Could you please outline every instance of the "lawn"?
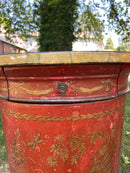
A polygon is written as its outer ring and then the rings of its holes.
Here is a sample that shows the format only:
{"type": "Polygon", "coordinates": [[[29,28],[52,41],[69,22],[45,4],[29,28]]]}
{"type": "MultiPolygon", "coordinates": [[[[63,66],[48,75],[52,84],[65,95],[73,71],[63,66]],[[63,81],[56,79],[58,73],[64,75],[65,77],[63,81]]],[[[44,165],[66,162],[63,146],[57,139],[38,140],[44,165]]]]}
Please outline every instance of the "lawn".
{"type": "Polygon", "coordinates": [[[5,145],[4,135],[3,130],[1,119],[1,115],[0,117],[0,173],[4,173],[3,170],[8,170],[8,163],[6,150],[5,145]]]}
{"type": "MultiPolygon", "coordinates": [[[[120,173],[130,173],[130,92],[127,94],[126,103],[125,115],[124,124],[123,136],[122,145],[121,155],[120,164],[120,173]]],[[[6,151],[5,146],[4,136],[2,127],[1,116],[0,119],[0,173],[5,173],[9,172],[8,171],[8,164],[6,151]],[[7,170],[4,172],[3,171],[3,170],[7,170]]]]}
{"type": "Polygon", "coordinates": [[[124,124],[123,132],[122,147],[121,152],[120,167],[120,173],[130,173],[130,92],[127,94],[126,101],[125,113],[124,124]]]}

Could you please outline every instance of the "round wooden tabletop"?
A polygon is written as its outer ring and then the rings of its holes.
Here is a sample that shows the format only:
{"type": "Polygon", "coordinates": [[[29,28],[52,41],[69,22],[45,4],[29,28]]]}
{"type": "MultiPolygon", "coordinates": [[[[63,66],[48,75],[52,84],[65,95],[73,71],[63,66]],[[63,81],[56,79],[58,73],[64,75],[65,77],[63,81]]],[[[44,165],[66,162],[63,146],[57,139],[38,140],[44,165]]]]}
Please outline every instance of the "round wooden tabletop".
{"type": "Polygon", "coordinates": [[[130,52],[119,52],[101,51],[97,51],[93,52],[46,52],[34,53],[18,54],[14,54],[0,55],[0,66],[13,65],[39,65],[46,64],[44,65],[63,64],[71,64],[90,63],[130,63],[130,52]]]}

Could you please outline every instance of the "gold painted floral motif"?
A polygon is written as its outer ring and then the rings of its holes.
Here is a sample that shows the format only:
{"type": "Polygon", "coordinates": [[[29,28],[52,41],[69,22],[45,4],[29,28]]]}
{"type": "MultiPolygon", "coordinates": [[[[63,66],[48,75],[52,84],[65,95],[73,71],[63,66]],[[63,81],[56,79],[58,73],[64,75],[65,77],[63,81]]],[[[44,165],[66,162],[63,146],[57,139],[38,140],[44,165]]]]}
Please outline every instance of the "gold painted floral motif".
{"type": "MultiPolygon", "coordinates": [[[[67,160],[68,161],[70,162],[72,166],[78,164],[80,158],[86,154],[87,154],[88,146],[90,144],[89,149],[95,145],[96,145],[98,141],[101,141],[102,146],[99,148],[94,156],[91,160],[93,161],[93,164],[88,173],[95,173],[100,171],[103,173],[112,173],[111,163],[112,155],[113,152],[116,147],[116,144],[112,141],[117,141],[118,133],[117,134],[118,128],[114,126],[110,133],[106,132],[95,131],[91,133],[89,133],[85,135],[80,135],[76,133],[71,136],[63,137],[63,135],[59,135],[55,137],[54,138],[54,143],[51,145],[50,150],[51,155],[47,158],[47,161],[51,168],[56,168],[54,167],[58,166],[58,161],[61,160],[64,164],[67,160]]],[[[12,159],[12,164],[14,168],[14,171],[21,173],[25,173],[23,167],[26,161],[26,159],[30,159],[36,165],[34,161],[26,155],[25,150],[24,150],[26,146],[31,147],[34,151],[35,149],[37,144],[39,144],[43,142],[44,141],[41,137],[40,133],[37,133],[32,141],[28,141],[27,146],[24,141],[21,140],[21,136],[18,128],[15,133],[15,137],[12,141],[12,143],[10,146],[11,155],[12,159]]]]}
{"type": "Polygon", "coordinates": [[[87,145],[86,141],[89,140],[90,144],[91,145],[95,145],[98,140],[101,140],[103,144],[106,140],[110,142],[111,142],[111,138],[109,133],[104,133],[100,132],[96,131],[98,132],[94,132],[84,135],[85,136],[80,136],[77,134],[72,135],[74,136],[66,137],[64,139],[64,137],[60,135],[55,137],[54,141],[56,141],[50,148],[50,153],[52,153],[52,154],[47,160],[50,167],[54,167],[55,168],[58,164],[58,159],[60,159],[65,163],[66,161],[70,161],[71,165],[77,164],[81,156],[82,156],[87,153],[87,145]],[[65,144],[66,142],[66,146],[65,144]]]}
{"type": "Polygon", "coordinates": [[[44,139],[40,138],[40,133],[38,133],[38,135],[37,133],[34,139],[34,140],[28,142],[27,145],[28,146],[32,147],[33,150],[35,150],[37,144],[43,143],[44,139]]]}
{"type": "Polygon", "coordinates": [[[48,159],[47,160],[50,165],[50,167],[54,167],[57,166],[57,161],[58,157],[60,157],[64,163],[66,163],[64,162],[68,159],[69,153],[69,152],[65,147],[63,143],[62,145],[62,142],[64,138],[62,136],[59,136],[55,137],[55,140],[58,141],[57,144],[54,145],[54,143],[51,147],[51,151],[49,152],[53,152],[53,156],[48,157],[48,159]]]}
{"type": "MultiPolygon", "coordinates": [[[[15,137],[14,137],[10,146],[11,158],[11,162],[13,169],[14,173],[26,173],[25,169],[23,168],[27,167],[25,165],[27,164],[27,160],[31,161],[32,165],[33,165],[32,168],[35,168],[36,166],[36,164],[34,160],[28,155],[27,155],[25,151],[26,151],[26,145],[25,140],[24,142],[21,138],[20,131],[18,128],[14,133],[15,137]]],[[[39,141],[40,140],[38,136],[40,135],[36,135],[37,137],[36,136],[38,143],[39,141]]]]}
{"type": "Polygon", "coordinates": [[[103,112],[94,113],[90,114],[85,114],[87,115],[82,114],[78,116],[73,115],[65,117],[55,116],[40,116],[42,115],[36,116],[28,114],[15,113],[10,111],[11,110],[6,110],[2,109],[2,113],[6,115],[14,118],[28,121],[32,120],[33,121],[40,121],[44,122],[49,121],[54,122],[68,120],[66,121],[71,121],[71,120],[75,121],[88,119],[97,118],[103,118],[108,116],[114,113],[124,109],[124,105],[120,105],[120,106],[110,110],[107,110],[103,112]]]}
{"type": "Polygon", "coordinates": [[[23,157],[24,149],[24,143],[21,139],[20,137],[21,137],[19,130],[18,128],[15,133],[15,138],[13,140],[11,145],[10,146],[11,155],[12,159],[11,162],[12,160],[12,165],[15,169],[15,166],[19,169],[17,170],[21,170],[25,162],[24,155],[23,157]]]}
{"type": "Polygon", "coordinates": [[[67,137],[59,136],[55,137],[55,142],[50,148],[50,153],[52,153],[52,155],[47,159],[49,166],[55,168],[58,164],[58,160],[61,159],[64,163],[69,160],[72,166],[78,163],[80,158],[81,157],[85,154],[87,154],[87,149],[89,144],[91,145],[89,146],[93,145],[92,147],[94,147],[99,139],[102,143],[102,146],[99,148],[94,156],[91,160],[93,161],[93,164],[88,173],[95,173],[99,172],[106,173],[112,173],[113,169],[111,166],[111,160],[113,155],[113,151],[114,151],[116,147],[116,143],[118,136],[118,129],[115,125],[111,131],[111,133],[96,131],[91,133],[85,134],[87,135],[80,136],[77,134],[72,135],[74,136],[67,137]],[[88,145],[87,141],[89,141],[89,143],[88,145]]]}

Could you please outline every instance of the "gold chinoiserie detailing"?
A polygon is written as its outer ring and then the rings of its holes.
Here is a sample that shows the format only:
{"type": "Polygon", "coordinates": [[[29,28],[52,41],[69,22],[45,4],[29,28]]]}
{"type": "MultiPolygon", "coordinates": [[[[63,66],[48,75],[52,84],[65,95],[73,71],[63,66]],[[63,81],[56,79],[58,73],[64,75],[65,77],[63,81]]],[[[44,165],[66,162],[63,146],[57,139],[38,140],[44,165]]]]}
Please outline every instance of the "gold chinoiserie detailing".
{"type": "MultiPolygon", "coordinates": [[[[65,137],[62,135],[54,136],[53,140],[54,142],[50,147],[50,151],[51,155],[46,158],[47,163],[50,165],[50,168],[55,168],[57,167],[59,163],[57,162],[62,161],[63,163],[70,162],[71,166],[77,165],[81,158],[85,155],[87,156],[87,152],[92,148],[96,147],[97,143],[101,145],[99,149],[97,149],[97,151],[92,158],[88,158],[93,162],[93,164],[88,172],[89,173],[95,173],[100,171],[103,173],[112,173],[112,168],[111,161],[113,154],[113,152],[116,147],[116,143],[118,136],[117,130],[118,130],[116,126],[114,126],[111,131],[111,133],[107,132],[95,131],[88,133],[84,135],[80,135],[76,133],[70,136],[65,137]]],[[[25,152],[29,150],[25,147],[32,147],[33,150],[32,153],[35,149],[37,144],[39,144],[45,142],[45,144],[48,140],[47,141],[41,138],[41,134],[37,133],[34,138],[34,139],[26,143],[21,138],[20,132],[18,128],[14,133],[15,137],[14,137],[10,146],[12,165],[15,173],[17,172],[24,173],[25,164],[28,159],[35,165],[35,169],[37,166],[34,160],[30,157],[28,157],[29,152],[25,152]]],[[[31,168],[34,169],[34,167],[31,168]]]]}
{"type": "Polygon", "coordinates": [[[33,150],[35,150],[37,144],[43,143],[44,141],[44,139],[40,138],[40,133],[38,133],[38,135],[37,133],[34,139],[34,140],[28,142],[27,145],[28,146],[32,147],[33,150]]]}
{"type": "Polygon", "coordinates": [[[99,141],[101,141],[102,145],[98,150],[94,157],[91,160],[95,161],[89,172],[90,173],[95,173],[99,171],[105,171],[110,172],[111,169],[112,171],[110,160],[111,162],[112,156],[112,150],[109,145],[111,144],[112,145],[111,135],[108,133],[97,131],[95,132],[89,133],[85,135],[81,136],[80,136],[77,134],[75,134],[69,137],[64,137],[61,135],[54,137],[54,141],[56,141],[50,148],[50,153],[52,153],[52,155],[47,158],[48,164],[49,164],[51,168],[56,168],[54,167],[58,166],[58,161],[61,160],[65,163],[67,161],[69,161],[72,166],[77,164],[78,163],[80,158],[85,155],[87,154],[88,144],[87,140],[88,142],[89,140],[90,146],[94,147],[95,144],[99,141]]]}
{"type": "Polygon", "coordinates": [[[113,156],[114,151],[115,152],[117,145],[118,133],[118,127],[116,126],[114,126],[111,131],[110,135],[109,142],[108,142],[104,145],[103,145],[98,149],[96,153],[92,159],[93,160],[93,164],[89,172],[90,173],[95,173],[101,171],[103,173],[112,173],[113,169],[111,166],[111,160],[113,156]]]}
{"type": "Polygon", "coordinates": [[[108,144],[106,144],[102,146],[97,152],[95,156],[94,156],[92,160],[94,161],[94,163],[89,172],[90,173],[95,173],[99,171],[104,171],[102,170],[107,169],[104,173],[106,173],[107,170],[108,173],[108,170],[112,170],[112,168],[110,166],[110,162],[112,158],[112,153],[108,144]]]}
{"type": "Polygon", "coordinates": [[[2,109],[2,113],[6,115],[6,116],[10,116],[10,117],[22,120],[31,121],[29,120],[36,121],[40,121],[44,122],[49,121],[54,122],[67,120],[68,121],[74,120],[72,121],[82,120],[96,118],[102,118],[110,115],[116,112],[117,111],[119,111],[123,109],[124,107],[124,105],[120,105],[120,106],[113,109],[107,111],[107,110],[103,112],[88,114],[84,115],[82,114],[78,116],[73,115],[65,117],[55,116],[47,116],[41,115],[37,116],[26,114],[16,113],[9,111],[11,110],[6,110],[2,109]]]}
{"type": "Polygon", "coordinates": [[[24,143],[20,138],[21,136],[18,128],[15,133],[13,134],[15,134],[15,138],[13,140],[11,145],[10,146],[12,161],[12,165],[14,165],[14,164],[18,167],[19,167],[20,169],[21,165],[22,167],[25,161],[23,154],[23,150],[24,152],[23,147],[23,143],[24,143]]]}
{"type": "Polygon", "coordinates": [[[58,166],[58,161],[60,161],[60,160],[64,162],[69,161],[72,166],[77,165],[81,157],[85,155],[87,156],[87,153],[90,151],[91,147],[94,148],[98,142],[101,146],[97,151],[93,158],[89,158],[92,162],[93,160],[93,164],[88,172],[89,173],[94,173],[102,171],[100,172],[104,173],[112,173],[113,167],[112,169],[111,160],[113,156],[113,152],[116,148],[116,143],[118,136],[117,130],[118,130],[116,126],[115,125],[112,129],[111,133],[105,132],[95,131],[91,133],[89,133],[85,135],[80,135],[76,133],[71,136],[65,137],[62,136],[64,135],[61,135],[54,137],[54,144],[51,145],[50,149],[50,153],[52,153],[52,155],[47,158],[48,164],[49,164],[51,168],[56,168],[54,167],[58,166]]]}
{"type": "MultiPolygon", "coordinates": [[[[14,138],[12,139],[12,143],[10,145],[11,161],[11,165],[13,168],[14,173],[26,173],[26,172],[25,168],[28,161],[30,161],[32,164],[33,165],[32,168],[33,169],[37,166],[35,162],[28,153],[27,155],[26,152],[26,145],[27,147],[25,140],[24,142],[21,138],[20,130],[18,128],[14,133],[14,138]]],[[[38,133],[35,137],[35,143],[39,143],[43,142],[42,138],[41,140],[40,137],[40,133],[38,133]]],[[[34,147],[34,142],[32,147],[34,147]]],[[[31,145],[27,145],[30,146],[31,146],[31,145]]],[[[29,143],[31,144],[31,142],[29,143]]]]}

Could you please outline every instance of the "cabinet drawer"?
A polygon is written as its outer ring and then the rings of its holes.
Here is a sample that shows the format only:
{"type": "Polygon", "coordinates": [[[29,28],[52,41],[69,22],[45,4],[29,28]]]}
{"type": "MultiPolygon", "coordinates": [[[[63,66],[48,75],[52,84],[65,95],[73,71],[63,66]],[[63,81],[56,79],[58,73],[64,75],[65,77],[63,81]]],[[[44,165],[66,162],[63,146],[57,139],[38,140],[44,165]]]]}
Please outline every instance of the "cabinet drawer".
{"type": "Polygon", "coordinates": [[[118,93],[118,89],[121,92],[127,89],[127,82],[126,82],[128,74],[123,72],[118,83],[119,73],[121,69],[121,64],[112,64],[85,64],[75,65],[77,64],[69,65],[59,65],[29,66],[17,67],[19,66],[11,67],[4,67],[4,72],[6,76],[9,96],[9,100],[28,102],[40,102],[51,103],[57,102],[61,103],[70,102],[80,102],[93,101],[111,98],[116,97],[118,93]]]}

